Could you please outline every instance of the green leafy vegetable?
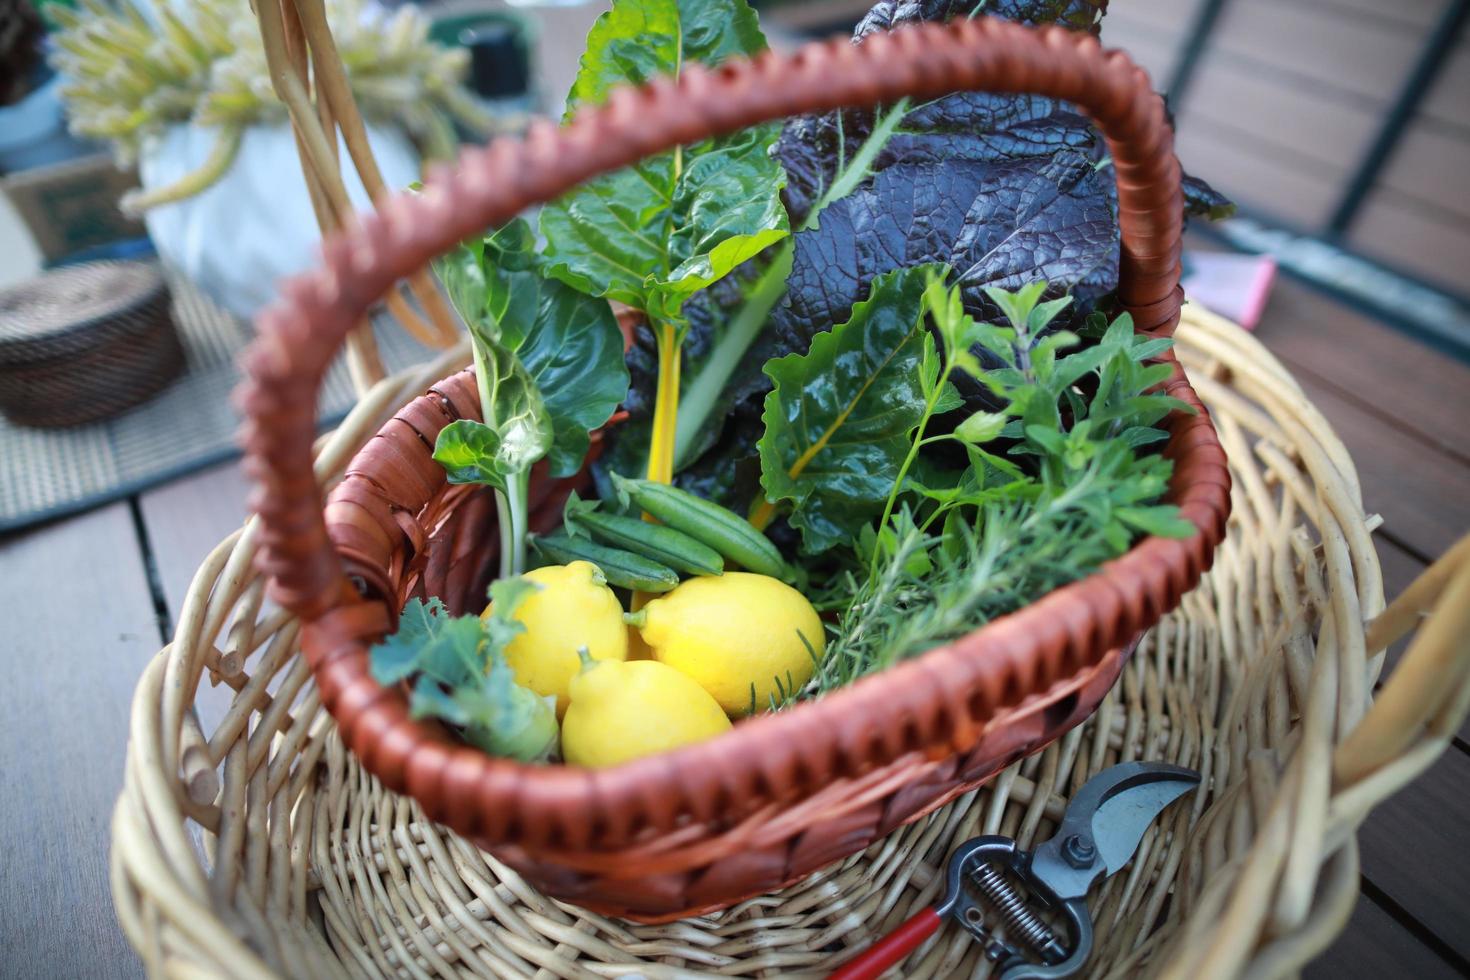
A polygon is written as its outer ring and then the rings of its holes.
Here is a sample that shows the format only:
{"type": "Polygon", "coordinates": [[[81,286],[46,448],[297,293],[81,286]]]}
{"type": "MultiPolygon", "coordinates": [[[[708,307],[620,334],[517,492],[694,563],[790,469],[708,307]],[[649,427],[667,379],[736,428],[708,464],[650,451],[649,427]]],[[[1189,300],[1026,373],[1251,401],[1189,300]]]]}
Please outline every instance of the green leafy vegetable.
{"type": "MultiPolygon", "coordinates": [[[[1054,326],[1075,328],[1090,308],[1112,309],[1119,253],[1113,174],[1101,136],[1072,105],[1033,95],[966,92],[928,101],[906,100],[874,110],[850,110],[790,119],[775,150],[788,178],[784,193],[794,234],[770,253],[771,261],[742,297],[720,302],[711,315],[692,315],[690,346],[707,352],[684,365],[686,379],[678,419],[676,469],[685,474],[681,486],[728,487],[730,474],[749,469],[748,455],[761,430],[761,402],[767,389],[760,367],[772,356],[805,350],[813,336],[846,319],[875,276],[896,268],[941,261],[958,270],[968,312],[983,319],[997,316],[984,287],[1014,288],[1045,278],[1055,296],[1070,294],[1074,301],[1054,326]]],[[[881,0],[856,29],[853,40],[914,21],[983,15],[1034,24],[1056,23],[1097,33],[1106,4],[1087,0],[881,0]]],[[[1219,217],[1231,212],[1230,204],[1201,181],[1185,178],[1186,205],[1190,213],[1219,217]]],[[[971,410],[994,410],[985,389],[963,374],[955,382],[971,410]]],[[[622,442],[635,436],[631,427],[613,437],[612,455],[630,457],[622,442]]],[[[634,391],[652,391],[653,378],[634,369],[634,391]]]]}
{"type": "Polygon", "coordinates": [[[900,474],[901,462],[910,446],[909,433],[930,406],[928,398],[937,370],[932,340],[923,326],[923,296],[931,269],[904,269],[876,279],[868,299],[855,305],[849,321],[815,337],[807,354],[792,354],[769,362],[765,368],[774,385],[765,402],[765,433],[759,443],[765,502],[751,518],[759,528],[769,523],[779,502],[791,505],[790,523],[802,532],[804,552],[815,555],[853,538],[878,512],[900,474]]]}
{"type": "Polygon", "coordinates": [[[1184,538],[1197,532],[1172,505],[1159,504],[1172,469],[1168,459],[1138,451],[1164,435],[1151,427],[1172,411],[1189,411],[1188,406],[1153,389],[1170,374],[1170,367],[1150,361],[1169,348],[1169,341],[1133,335],[1131,319],[1122,315],[1106,328],[1098,345],[1064,354],[1077,338],[1048,328],[1068,301],[1042,302],[1044,282],[1013,292],[995,289],[990,298],[1007,315],[1007,326],[978,323],[964,312],[960,291],[930,274],[923,305],[944,343],[945,365],[927,386],[926,405],[937,405],[936,394],[952,371],[973,372],[1004,407],[997,413],[975,413],[952,432],[926,436],[928,411],[914,428],[911,445],[876,528],[866,527],[858,537],[859,567],[828,586],[828,595],[843,612],[811,690],[831,690],[962,634],[1084,576],[1126,551],[1140,533],[1184,538]],[[963,447],[970,465],[956,471],[937,466],[920,451],[944,443],[963,447]],[[983,446],[1008,431],[1016,441],[1009,455],[1031,461],[1028,471],[983,446]],[[1002,366],[985,370],[970,351],[979,346],[1002,366]]]}
{"type": "MultiPolygon", "coordinates": [[[[772,124],[654,156],[634,166],[595,178],[541,210],[540,226],[548,244],[548,274],[588,294],[625,303],[648,314],[659,346],[659,370],[649,457],[649,476],[666,481],[671,477],[679,391],[680,348],[688,325],[682,310],[689,298],[790,233],[779,193],[784,184],[783,170],[768,154],[779,130],[772,124]]],[[[657,75],[677,75],[687,61],[715,64],[733,55],[754,54],[766,46],[755,16],[744,0],[619,0],[594,25],[569,100],[569,113],[581,104],[601,101],[616,84],[645,82],[657,75]]]]}
{"type": "Polygon", "coordinates": [[[554,433],[548,456],[551,477],[571,476],[580,469],[589,445],[589,433],[604,424],[627,394],[628,374],[623,355],[623,335],[608,304],[543,275],[533,232],[526,220],[516,219],[482,241],[465,245],[440,264],[452,300],[465,318],[498,326],[502,345],[514,352],[541,393],[554,433]]]}
{"type": "Polygon", "coordinates": [[[470,324],[477,383],[485,422],[458,419],[442,429],[437,439],[433,458],[446,468],[450,482],[487,484],[497,489],[500,518],[502,576],[517,574],[525,568],[525,537],[527,532],[529,471],[532,465],[547,453],[553,440],[552,424],[538,389],[515,354],[500,344],[497,325],[487,322],[470,324]]]}
{"type": "Polygon", "coordinates": [[[465,244],[437,265],[450,297],[471,331],[484,423],[456,420],[440,433],[433,457],[446,467],[451,482],[488,484],[500,491],[503,576],[524,570],[527,484],[531,465],[546,456],[552,477],[570,476],[582,467],[589,445],[589,432],[607,421],[626,393],[628,377],[622,354],[622,335],[608,304],[542,275],[530,225],[519,218],[483,240],[465,244]]]}
{"type": "Polygon", "coordinates": [[[485,619],[472,615],[451,618],[438,598],[410,600],[402,612],[398,630],[371,649],[371,675],[385,686],[415,679],[410,694],[410,712],[415,718],[434,717],[463,728],[467,741],[492,754],[532,762],[549,760],[558,752],[558,730],[553,699],[542,698],[516,683],[504,655],[505,646],[525,628],[511,617],[525,595],[539,587],[522,577],[499,580],[490,587],[495,610],[485,619]]]}

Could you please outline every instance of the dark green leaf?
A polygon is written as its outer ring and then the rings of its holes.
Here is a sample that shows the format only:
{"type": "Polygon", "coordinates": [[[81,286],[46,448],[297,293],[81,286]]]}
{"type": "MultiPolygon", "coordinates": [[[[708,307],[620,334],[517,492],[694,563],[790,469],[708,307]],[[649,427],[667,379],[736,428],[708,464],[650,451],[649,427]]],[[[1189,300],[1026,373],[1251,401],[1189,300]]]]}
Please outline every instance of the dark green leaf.
{"type": "Polygon", "coordinates": [[[768,362],[765,369],[775,385],[765,399],[765,433],[759,443],[762,485],[768,502],[792,504],[789,522],[802,533],[804,553],[817,554],[849,540],[882,509],[910,445],[910,433],[924,413],[925,402],[919,370],[927,334],[922,328],[922,300],[927,270],[922,267],[880,276],[874,283],[869,299],[854,306],[850,320],[815,338],[807,355],[793,354],[768,362]]]}
{"type": "Polygon", "coordinates": [[[675,73],[682,64],[692,62],[714,65],[736,55],[750,55],[765,49],[766,45],[756,14],[744,0],[618,0],[597,19],[587,38],[586,49],[579,62],[579,71],[567,99],[567,119],[579,105],[603,103],[612,89],[623,84],[643,84],[663,75],[675,73]]]}
{"type": "MultiPolygon", "coordinates": [[[[552,430],[551,446],[547,454],[552,477],[570,476],[580,469],[589,445],[589,432],[604,424],[627,394],[628,375],[623,356],[623,335],[607,302],[584,294],[541,274],[532,230],[526,221],[517,218],[481,243],[463,246],[439,265],[447,281],[478,283],[483,299],[478,309],[457,306],[467,322],[474,320],[478,334],[498,338],[498,344],[512,351],[539,394],[552,430]]],[[[473,290],[461,289],[467,301],[473,298],[473,290]]]]}

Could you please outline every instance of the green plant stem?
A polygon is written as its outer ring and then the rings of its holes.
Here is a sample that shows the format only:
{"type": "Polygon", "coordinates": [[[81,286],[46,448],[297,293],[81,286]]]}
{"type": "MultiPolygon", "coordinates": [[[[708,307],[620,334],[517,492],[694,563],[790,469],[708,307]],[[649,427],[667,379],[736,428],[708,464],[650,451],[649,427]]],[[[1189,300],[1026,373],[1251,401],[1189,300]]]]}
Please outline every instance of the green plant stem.
{"type": "Polygon", "coordinates": [[[526,571],[527,557],[529,470],[523,470],[512,475],[507,481],[507,491],[506,496],[511,519],[512,548],[511,575],[520,575],[526,571]]]}
{"type": "Polygon", "coordinates": [[[874,161],[908,111],[911,100],[905,98],[891,106],[878,120],[869,136],[812,209],[800,230],[806,230],[816,226],[820,212],[831,203],[849,194],[867,177],[874,161]]]}
{"type": "MultiPolygon", "coordinates": [[[[924,435],[927,425],[933,414],[935,407],[952,371],[953,360],[947,358],[930,395],[926,400],[925,409],[917,427],[908,452],[896,476],[877,526],[879,533],[887,526],[898,497],[908,473],[925,441],[924,435]]],[[[870,577],[876,574],[880,549],[875,547],[870,559],[869,572],[870,577]]]]}
{"type": "MultiPolygon", "coordinates": [[[[499,571],[501,579],[520,574],[525,570],[529,471],[523,471],[510,476],[504,489],[496,488],[497,521],[500,543],[499,571]]],[[[488,384],[489,372],[484,349],[478,339],[473,337],[471,344],[478,392],[481,403],[482,420],[490,418],[493,404],[493,396],[488,384]]]]}
{"type": "Polygon", "coordinates": [[[786,279],[791,269],[794,251],[793,239],[788,238],[781,246],[752,289],[745,302],[728,324],[725,332],[712,350],[703,367],[680,398],[679,416],[675,432],[675,470],[689,462],[689,453],[699,432],[716,406],[730,377],[763,327],[770,312],[786,291],[786,279]]]}
{"type": "MultiPolygon", "coordinates": [[[[497,488],[495,492],[497,521],[500,542],[499,577],[506,578],[510,576],[514,558],[513,532],[510,502],[506,493],[497,488]]],[[[483,348],[478,339],[471,335],[471,345],[477,388],[481,404],[482,420],[489,417],[493,397],[488,384],[489,374],[483,348]]]]}

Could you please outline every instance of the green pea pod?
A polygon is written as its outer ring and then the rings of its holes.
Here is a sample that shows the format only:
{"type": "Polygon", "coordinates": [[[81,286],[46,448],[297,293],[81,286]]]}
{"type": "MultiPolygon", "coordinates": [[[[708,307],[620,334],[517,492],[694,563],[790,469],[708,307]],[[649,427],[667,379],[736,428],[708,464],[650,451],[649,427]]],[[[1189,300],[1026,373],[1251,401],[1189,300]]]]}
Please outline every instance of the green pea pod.
{"type": "Polygon", "coordinates": [[[679,584],[678,574],[668,566],[652,559],[622,549],[609,547],[587,539],[559,535],[535,536],[530,543],[540,554],[555,562],[587,561],[597,566],[611,585],[644,592],[657,593],[670,591],[679,584]]]}
{"type": "Polygon", "coordinates": [[[683,532],[668,526],[655,524],[640,519],[594,511],[586,511],[568,519],[593,537],[609,545],[627,550],[671,567],[678,571],[696,575],[720,575],[724,570],[724,561],[718,552],[683,532]]]}
{"type": "Polygon", "coordinates": [[[640,509],[676,531],[680,531],[749,571],[778,578],[786,578],[789,572],[778,549],[765,535],[748,521],[722,506],[670,485],[646,480],[632,480],[613,474],[613,480],[620,494],[626,494],[640,509]]]}

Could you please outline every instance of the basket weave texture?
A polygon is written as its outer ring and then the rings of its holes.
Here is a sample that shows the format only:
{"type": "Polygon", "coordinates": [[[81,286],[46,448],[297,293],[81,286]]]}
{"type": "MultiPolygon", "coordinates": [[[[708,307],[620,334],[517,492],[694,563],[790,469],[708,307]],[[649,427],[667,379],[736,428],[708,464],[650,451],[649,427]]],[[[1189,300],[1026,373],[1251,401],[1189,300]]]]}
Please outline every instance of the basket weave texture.
{"type": "MultiPolygon", "coordinates": [[[[649,977],[818,975],[940,895],[940,869],[951,846],[975,834],[1002,832],[1027,842],[1047,835],[1070,793],[1101,768],[1138,757],[1200,768],[1205,787],[1146,836],[1136,861],[1091,896],[1100,944],[1090,967],[1095,975],[1274,976],[1292,972],[1342,930],[1359,889],[1355,829],[1372,807],[1433,762],[1465,717],[1470,660],[1470,542],[1462,543],[1382,615],[1381,580],[1353,465],[1343,446],[1282,366],[1248,334],[1191,306],[1178,333],[1180,351],[1230,453],[1234,513],[1212,572],[1144,640],[1095,716],[1041,753],[1009,767],[991,783],[799,884],[715,915],[659,926],[632,925],[547,899],[502,863],[425,818],[411,799],[387,791],[345,750],[298,650],[299,620],[263,602],[263,579],[251,568],[260,533],[254,520],[221,543],[198,570],[174,639],[145,670],[135,697],[125,780],[113,822],[113,890],[119,920],[154,977],[595,977],[637,972],[649,977]],[[1369,696],[1384,646],[1415,625],[1419,634],[1371,710],[1369,696]],[[230,709],[202,728],[196,707],[210,700],[209,683],[235,690],[230,709]]],[[[318,445],[316,476],[331,487],[355,452],[397,409],[465,358],[463,349],[374,387],[340,429],[318,445]]],[[[974,942],[947,928],[901,967],[904,977],[986,976],[974,942]]]]}

